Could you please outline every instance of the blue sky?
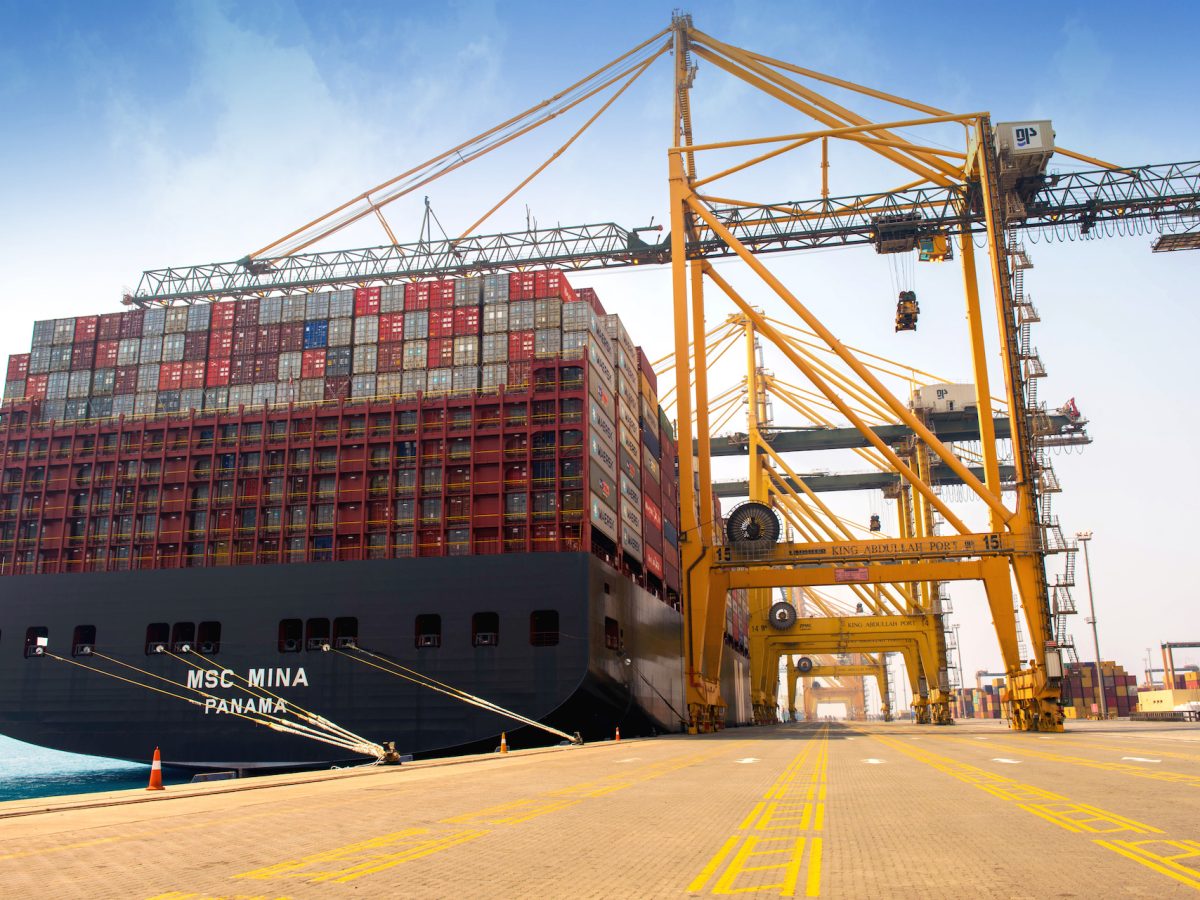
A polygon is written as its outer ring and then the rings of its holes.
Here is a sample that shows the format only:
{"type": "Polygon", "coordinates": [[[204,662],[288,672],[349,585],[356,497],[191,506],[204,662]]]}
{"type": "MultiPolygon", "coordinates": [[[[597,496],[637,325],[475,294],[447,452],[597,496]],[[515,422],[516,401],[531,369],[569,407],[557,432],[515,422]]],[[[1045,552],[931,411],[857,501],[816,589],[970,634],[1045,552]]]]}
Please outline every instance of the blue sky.
{"type": "MultiPolygon", "coordinates": [[[[37,3],[0,0],[0,170],[7,174],[0,195],[0,354],[27,349],[32,319],[110,310],[145,268],[239,258],[343,199],[547,96],[668,24],[672,3],[539,4],[535,3],[37,3]]],[[[1190,412],[1200,255],[1150,255],[1147,237],[1036,246],[1029,286],[1044,317],[1034,336],[1050,371],[1041,395],[1055,403],[1076,395],[1097,443],[1057,465],[1066,490],[1055,502],[1067,530],[1094,528],[1093,565],[1104,653],[1137,670],[1146,648],[1166,638],[1200,637],[1196,587],[1184,574],[1191,551],[1188,522],[1199,504],[1194,478],[1156,479],[1157,471],[1188,471],[1198,433],[1190,412]]],[[[975,6],[958,3],[731,3],[691,4],[696,26],[723,40],[956,111],[991,110],[995,119],[1052,118],[1060,143],[1123,164],[1200,158],[1200,128],[1194,118],[1194,64],[1183,49],[1200,27],[1200,6],[1160,2],[1152,17],[1109,2],[975,6]]],[[[664,58],[574,149],[482,230],[519,229],[528,210],[541,224],[609,221],[635,226],[666,213],[665,148],[669,134],[670,66],[664,58]]],[[[965,381],[969,362],[961,331],[961,278],[956,267],[918,272],[923,331],[902,339],[891,333],[892,293],[887,264],[866,250],[774,258],[771,263],[842,338],[965,381]]],[[[574,118],[429,190],[446,229],[463,228],[545,157],[583,119],[574,118]]],[[[695,86],[697,140],[805,130],[808,122],[703,64],[695,86]]],[[[668,351],[666,272],[584,275],[656,357],[668,351]]],[[[956,617],[963,624],[964,667],[995,669],[1000,662],[981,597],[956,587],[956,617]]],[[[775,167],[742,186],[757,199],[798,199],[815,195],[820,178],[811,155],[775,167]]],[[[834,148],[833,193],[884,188],[896,184],[870,159],[834,148]]],[[[420,196],[388,208],[396,232],[414,237],[420,218],[420,196]]],[[[329,247],[379,243],[379,229],[363,226],[334,239],[329,247]]],[[[880,504],[865,497],[838,499],[846,514],[863,519],[880,504]]],[[[849,460],[795,461],[800,467],[857,468],[849,460]]],[[[746,281],[755,302],[774,302],[746,281]]],[[[713,302],[713,322],[731,311],[713,302]]],[[[963,512],[982,522],[981,506],[963,512]]]]}

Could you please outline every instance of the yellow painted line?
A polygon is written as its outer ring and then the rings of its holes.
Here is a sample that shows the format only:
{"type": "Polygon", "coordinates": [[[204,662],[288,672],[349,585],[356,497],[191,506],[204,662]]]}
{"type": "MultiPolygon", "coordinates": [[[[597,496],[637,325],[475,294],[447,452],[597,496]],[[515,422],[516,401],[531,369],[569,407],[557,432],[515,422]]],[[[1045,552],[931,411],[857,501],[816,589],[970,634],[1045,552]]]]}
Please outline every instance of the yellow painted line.
{"type": "Polygon", "coordinates": [[[688,892],[699,892],[708,881],[714,872],[718,869],[740,838],[735,836],[727,839],[725,843],[688,887],[688,892]]]}
{"type": "MultiPolygon", "coordinates": [[[[1173,857],[1165,857],[1142,850],[1139,844],[1123,841],[1096,840],[1095,843],[1175,880],[1189,887],[1200,890],[1200,870],[1181,866],[1173,862],[1173,857]]],[[[1143,842],[1147,843],[1165,843],[1177,846],[1193,846],[1200,852],[1200,843],[1192,841],[1169,842],[1143,842]]]]}
{"type": "Polygon", "coordinates": [[[809,859],[806,883],[806,897],[819,897],[820,882],[821,878],[822,848],[823,838],[814,836],[811,841],[809,855],[809,859]]]}

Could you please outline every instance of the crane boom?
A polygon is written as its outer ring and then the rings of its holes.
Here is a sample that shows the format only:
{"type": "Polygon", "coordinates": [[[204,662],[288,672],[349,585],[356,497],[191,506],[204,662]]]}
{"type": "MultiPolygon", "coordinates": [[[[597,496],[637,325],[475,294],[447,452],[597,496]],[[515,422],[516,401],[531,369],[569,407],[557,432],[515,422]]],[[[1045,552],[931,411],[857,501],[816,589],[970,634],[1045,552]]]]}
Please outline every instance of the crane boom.
{"type": "MultiPolygon", "coordinates": [[[[124,298],[129,305],[154,306],[301,291],[373,281],[406,280],[439,275],[462,275],[552,266],[575,270],[670,263],[670,239],[648,244],[635,229],[604,223],[394,245],[150,270],[144,272],[135,293],[124,298]]],[[[903,215],[922,233],[959,234],[986,230],[976,182],[946,186],[928,186],[875,194],[765,205],[723,205],[715,208],[719,220],[746,246],[759,253],[876,242],[880,220],[903,215]]],[[[1087,235],[1137,228],[1160,230],[1195,223],[1200,217],[1200,161],[1040,176],[1022,181],[1012,193],[1021,202],[1009,205],[1008,227],[1087,235]]],[[[701,225],[695,240],[688,241],[688,256],[710,258],[732,255],[729,246],[701,225]]]]}

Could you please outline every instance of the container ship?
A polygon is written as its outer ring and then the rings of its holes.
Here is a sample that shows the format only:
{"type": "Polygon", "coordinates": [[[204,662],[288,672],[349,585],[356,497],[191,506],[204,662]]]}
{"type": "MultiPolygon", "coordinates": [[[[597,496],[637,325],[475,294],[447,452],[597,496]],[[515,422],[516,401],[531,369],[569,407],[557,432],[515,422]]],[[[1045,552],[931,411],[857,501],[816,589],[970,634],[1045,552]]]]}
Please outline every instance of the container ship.
{"type": "MultiPolygon", "coordinates": [[[[587,739],[681,729],[685,710],[676,444],[648,359],[591,288],[574,289],[558,270],[391,284],[125,311],[34,323],[31,351],[10,357],[0,418],[0,732],[24,741],[78,753],[144,761],[155,746],[175,765],[197,768],[282,769],[346,762],[365,755],[357,738],[415,755],[489,748],[522,717],[518,740],[545,739],[532,722],[587,739]],[[300,710],[307,724],[280,724],[300,710]]],[[[740,593],[728,604],[724,674],[728,725],[748,720],[747,604],[740,593]]]]}

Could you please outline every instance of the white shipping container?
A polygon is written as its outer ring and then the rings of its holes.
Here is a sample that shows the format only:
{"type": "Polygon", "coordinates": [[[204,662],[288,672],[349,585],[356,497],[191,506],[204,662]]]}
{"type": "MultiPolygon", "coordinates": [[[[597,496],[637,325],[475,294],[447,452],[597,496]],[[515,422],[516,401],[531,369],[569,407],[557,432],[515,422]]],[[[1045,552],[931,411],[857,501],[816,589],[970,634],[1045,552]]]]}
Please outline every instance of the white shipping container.
{"type": "Polygon", "coordinates": [[[334,347],[351,346],[353,339],[353,319],[345,317],[331,319],[329,323],[327,347],[334,347]]]}
{"type": "Polygon", "coordinates": [[[478,335],[467,335],[454,338],[453,349],[453,361],[455,366],[478,366],[480,359],[480,343],[478,335]]]}
{"type": "Polygon", "coordinates": [[[157,391],[160,374],[160,365],[156,363],[148,363],[138,366],[137,385],[137,392],[142,393],[153,391],[157,391]]]}
{"type": "Polygon", "coordinates": [[[507,383],[507,363],[485,363],[481,369],[481,386],[484,391],[492,391],[507,383]]]}
{"type": "Polygon", "coordinates": [[[259,324],[265,325],[272,324],[280,324],[282,317],[282,297],[269,297],[261,300],[259,311],[259,324]]]}
{"type": "Polygon", "coordinates": [[[404,373],[397,372],[378,374],[376,389],[378,395],[383,397],[398,396],[404,392],[404,387],[403,383],[404,373]]]}
{"type": "Polygon", "coordinates": [[[166,311],[164,333],[169,334],[181,334],[187,331],[187,307],[183,306],[170,307],[166,311]]]}
{"type": "Polygon", "coordinates": [[[452,368],[436,368],[428,370],[428,374],[426,390],[427,394],[442,394],[450,392],[453,387],[453,372],[452,368]]]}
{"type": "Polygon", "coordinates": [[[330,298],[329,311],[329,318],[350,317],[354,314],[354,289],[345,289],[333,292],[330,298]]]}
{"type": "Polygon", "coordinates": [[[67,396],[72,399],[85,398],[89,395],[91,387],[91,370],[78,370],[69,374],[69,383],[67,396]]]}
{"type": "Polygon", "coordinates": [[[351,383],[351,396],[357,398],[368,398],[376,396],[377,388],[377,380],[375,375],[371,374],[362,374],[353,376],[351,383]]]}
{"type": "Polygon", "coordinates": [[[292,295],[282,299],[280,322],[289,323],[305,321],[307,295],[292,295]]]}
{"type": "Polygon", "coordinates": [[[404,285],[386,285],[381,288],[380,309],[380,313],[389,313],[402,312],[404,308],[404,285]]]}
{"type": "Polygon", "coordinates": [[[534,327],[538,329],[559,329],[561,325],[563,302],[560,298],[545,298],[534,301],[535,307],[534,327]]]}
{"type": "Polygon", "coordinates": [[[162,349],[162,337],[154,336],[156,337],[144,337],[141,341],[138,359],[139,363],[146,364],[157,363],[161,361],[162,349]]]}
{"type": "Polygon", "coordinates": [[[423,340],[404,341],[403,348],[403,369],[407,371],[426,368],[427,358],[427,342],[423,340]]]}
{"type": "Polygon", "coordinates": [[[403,386],[402,393],[405,395],[413,395],[426,390],[427,380],[427,372],[424,368],[417,370],[404,372],[402,384],[403,386]]]}
{"type": "Polygon", "coordinates": [[[183,360],[184,354],[186,335],[180,331],[176,333],[169,333],[164,336],[162,347],[162,362],[178,362],[183,360]]]}
{"type": "Polygon", "coordinates": [[[155,308],[144,311],[142,326],[142,336],[158,336],[163,334],[165,330],[166,314],[166,308],[155,308]]]}
{"type": "Polygon", "coordinates": [[[485,335],[492,334],[506,333],[509,329],[509,307],[505,304],[492,304],[484,307],[482,318],[482,330],[485,335]]]}
{"type": "Polygon", "coordinates": [[[508,330],[515,331],[533,330],[535,318],[535,301],[531,300],[511,301],[508,307],[508,330]]]}
{"type": "Polygon", "coordinates": [[[455,306],[479,306],[482,301],[483,279],[476,277],[457,279],[455,283],[455,306]]]}
{"type": "Polygon", "coordinates": [[[476,366],[457,366],[453,368],[453,389],[455,393],[466,392],[474,392],[479,389],[480,369],[476,366]]]}
{"type": "Polygon", "coordinates": [[[303,355],[302,351],[286,351],[279,354],[278,371],[278,381],[283,382],[290,380],[300,380],[302,372],[302,361],[303,355]]]}
{"type": "Polygon", "coordinates": [[[128,338],[126,339],[120,339],[118,345],[117,364],[122,366],[137,364],[140,352],[140,339],[136,338],[128,338]]]}
{"type": "Polygon", "coordinates": [[[359,375],[375,374],[377,368],[377,344],[364,344],[353,348],[353,365],[352,374],[359,375]]]}
{"type": "Polygon", "coordinates": [[[561,347],[562,333],[556,329],[547,328],[535,331],[535,357],[540,358],[557,358],[561,353],[561,347]]]}
{"type": "Polygon", "coordinates": [[[378,316],[371,315],[354,318],[354,344],[378,344],[378,316]]]}

